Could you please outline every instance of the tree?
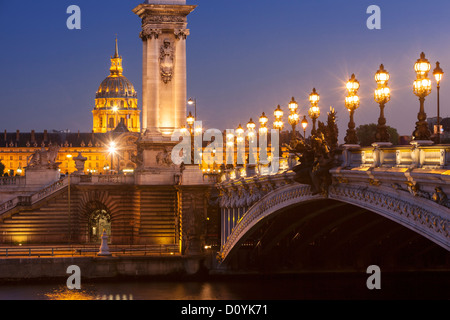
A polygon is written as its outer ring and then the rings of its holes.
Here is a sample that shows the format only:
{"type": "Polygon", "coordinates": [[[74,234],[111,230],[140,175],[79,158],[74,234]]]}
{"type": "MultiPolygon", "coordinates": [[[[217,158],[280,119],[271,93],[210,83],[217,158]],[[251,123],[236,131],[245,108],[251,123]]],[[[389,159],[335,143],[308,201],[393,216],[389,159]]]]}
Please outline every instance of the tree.
{"type": "MultiPolygon", "coordinates": [[[[371,123],[372,124],[360,125],[356,130],[358,139],[361,146],[366,147],[364,146],[369,146],[373,143],[376,142],[375,136],[376,132],[377,124],[371,123]]],[[[387,126],[387,129],[390,136],[390,142],[394,145],[398,145],[399,141],[399,135],[396,129],[391,127],[387,126]]]]}
{"type": "Polygon", "coordinates": [[[0,160],[0,176],[3,176],[4,174],[5,166],[0,160]]]}

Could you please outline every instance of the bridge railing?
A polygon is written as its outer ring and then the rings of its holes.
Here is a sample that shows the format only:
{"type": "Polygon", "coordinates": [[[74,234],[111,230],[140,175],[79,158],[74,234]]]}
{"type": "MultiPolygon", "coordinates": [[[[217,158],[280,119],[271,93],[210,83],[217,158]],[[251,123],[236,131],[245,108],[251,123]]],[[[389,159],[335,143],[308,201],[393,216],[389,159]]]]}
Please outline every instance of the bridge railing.
{"type": "MultiPolygon", "coordinates": [[[[443,169],[450,169],[450,145],[423,145],[417,144],[394,146],[382,143],[376,143],[369,147],[361,147],[357,145],[351,145],[343,146],[343,151],[338,160],[338,166],[350,168],[365,167],[406,168],[443,169]]],[[[269,176],[292,169],[298,163],[294,156],[287,156],[279,159],[279,167],[277,171],[274,171],[270,164],[244,165],[225,170],[219,180],[221,183],[238,179],[257,176],[269,176]]]]}
{"type": "Polygon", "coordinates": [[[415,168],[438,169],[445,169],[450,168],[450,145],[432,145],[388,146],[379,146],[375,144],[371,147],[365,147],[361,148],[355,147],[346,147],[340,159],[342,167],[382,167],[415,168]]]}
{"type": "MultiPolygon", "coordinates": [[[[91,245],[50,246],[10,247],[0,247],[0,257],[47,257],[70,256],[94,256],[99,252],[100,244],[96,245],[91,245]]],[[[109,245],[109,251],[116,256],[133,256],[152,255],[156,254],[161,255],[165,254],[170,255],[179,253],[179,245],[173,244],[162,244],[160,245],[109,245]]]]}
{"type": "Polygon", "coordinates": [[[255,165],[242,165],[236,166],[231,169],[226,169],[218,179],[218,183],[244,178],[249,178],[257,176],[272,176],[287,171],[296,165],[297,161],[290,157],[284,158],[278,158],[278,165],[272,165],[272,163],[263,164],[259,163],[255,165]]]}

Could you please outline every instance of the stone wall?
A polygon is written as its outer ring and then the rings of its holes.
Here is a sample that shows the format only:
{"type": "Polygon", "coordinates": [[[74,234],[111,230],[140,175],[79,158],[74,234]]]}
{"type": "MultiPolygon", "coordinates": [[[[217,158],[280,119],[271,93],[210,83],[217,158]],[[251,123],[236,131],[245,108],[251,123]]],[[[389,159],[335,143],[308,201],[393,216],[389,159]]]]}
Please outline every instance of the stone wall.
{"type": "Polygon", "coordinates": [[[81,279],[94,279],[124,277],[149,276],[184,276],[195,275],[202,269],[204,257],[184,257],[180,256],[162,257],[156,257],[78,257],[56,258],[42,258],[0,259],[0,281],[38,279],[54,279],[63,278],[67,279],[71,274],[67,274],[67,268],[72,265],[80,266],[81,274],[81,279]]]}

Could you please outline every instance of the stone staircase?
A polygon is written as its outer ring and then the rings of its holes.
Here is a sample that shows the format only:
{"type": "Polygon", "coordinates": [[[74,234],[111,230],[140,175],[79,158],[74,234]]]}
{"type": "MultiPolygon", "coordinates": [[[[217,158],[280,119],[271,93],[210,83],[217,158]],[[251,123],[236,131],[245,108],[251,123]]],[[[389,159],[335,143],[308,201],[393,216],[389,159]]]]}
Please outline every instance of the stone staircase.
{"type": "MultiPolygon", "coordinates": [[[[0,224],[0,237],[1,243],[23,244],[28,243],[57,243],[64,239],[68,241],[69,229],[69,220],[67,186],[47,196],[34,204],[27,206],[23,206],[15,212],[3,218],[3,220],[0,224]]],[[[76,204],[76,199],[72,198],[71,202],[76,204]]],[[[72,225],[76,216],[72,215],[72,225]]],[[[72,207],[72,214],[74,213],[73,205],[72,207]]]]}
{"type": "Polygon", "coordinates": [[[69,230],[72,230],[72,241],[82,243],[89,241],[88,228],[88,214],[85,210],[87,204],[96,201],[104,205],[111,215],[111,241],[117,244],[178,245],[179,241],[178,204],[178,197],[177,190],[170,186],[146,186],[127,189],[122,183],[101,185],[101,188],[95,188],[91,185],[82,183],[71,185],[71,213],[69,218],[68,188],[67,179],[62,179],[31,194],[21,195],[0,205],[0,244],[54,244],[69,243],[69,230]]]}
{"type": "Polygon", "coordinates": [[[177,203],[177,194],[175,189],[152,189],[146,190],[142,190],[140,196],[140,225],[139,234],[141,241],[150,244],[174,244],[177,240],[177,225],[176,221],[177,203]]]}

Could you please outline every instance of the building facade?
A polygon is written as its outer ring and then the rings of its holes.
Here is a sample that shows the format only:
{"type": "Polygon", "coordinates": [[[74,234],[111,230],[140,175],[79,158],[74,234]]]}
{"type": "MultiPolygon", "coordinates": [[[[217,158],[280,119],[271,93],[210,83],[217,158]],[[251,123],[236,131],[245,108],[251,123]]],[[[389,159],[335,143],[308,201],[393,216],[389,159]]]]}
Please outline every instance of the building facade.
{"type": "Polygon", "coordinates": [[[115,52],[111,59],[110,75],[102,81],[96,93],[93,115],[93,132],[87,133],[51,130],[23,132],[19,130],[15,132],[4,132],[0,137],[0,160],[5,167],[3,175],[14,176],[23,176],[29,160],[35,152],[52,145],[60,147],[57,160],[60,164],[61,174],[73,173],[76,169],[73,159],[80,153],[87,158],[85,169],[85,174],[104,174],[120,172],[131,173],[136,169],[136,143],[141,129],[140,112],[138,105],[137,93],[133,85],[123,74],[122,57],[119,56],[117,38],[115,52]]]}

